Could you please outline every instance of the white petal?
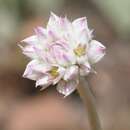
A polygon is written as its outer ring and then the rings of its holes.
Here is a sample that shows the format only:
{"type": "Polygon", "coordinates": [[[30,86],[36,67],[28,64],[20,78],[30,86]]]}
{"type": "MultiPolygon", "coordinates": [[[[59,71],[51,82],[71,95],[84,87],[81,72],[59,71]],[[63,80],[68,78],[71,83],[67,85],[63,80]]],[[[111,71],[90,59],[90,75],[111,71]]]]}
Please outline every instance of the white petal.
{"type": "Polygon", "coordinates": [[[37,72],[42,73],[43,73],[43,74],[47,72],[51,69],[51,65],[43,63],[43,62],[36,60],[32,60],[28,65],[31,69],[37,72]]]}
{"type": "Polygon", "coordinates": [[[72,66],[67,69],[66,70],[64,77],[64,80],[68,81],[69,80],[73,80],[77,79],[78,75],[78,66],[74,65],[72,66]]]}
{"type": "Polygon", "coordinates": [[[38,26],[40,27],[35,28],[35,32],[38,37],[41,38],[47,38],[47,33],[46,29],[43,29],[45,28],[38,26]]]}
{"type": "Polygon", "coordinates": [[[59,21],[59,17],[52,12],[51,13],[47,26],[47,30],[55,30],[56,31],[57,26],[58,28],[59,21]]]}
{"type": "Polygon", "coordinates": [[[61,33],[59,31],[59,22],[60,18],[58,16],[51,12],[51,14],[47,25],[48,39],[50,42],[53,41],[54,41],[58,38],[56,37],[59,37],[61,33]]]}
{"type": "Polygon", "coordinates": [[[75,33],[76,37],[76,41],[77,45],[80,44],[84,46],[88,47],[89,40],[90,42],[92,38],[92,35],[90,30],[83,29],[80,29],[76,32],[75,33]]]}
{"type": "Polygon", "coordinates": [[[42,79],[37,80],[36,84],[36,88],[38,86],[42,86],[42,89],[41,90],[45,89],[47,87],[52,84],[52,80],[50,80],[48,75],[46,75],[41,78],[42,79]]]}
{"type": "Polygon", "coordinates": [[[81,31],[78,35],[79,35],[77,40],[78,42],[79,43],[85,45],[86,44],[87,45],[89,40],[90,40],[88,37],[88,31],[85,29],[81,31]]]}
{"type": "Polygon", "coordinates": [[[38,39],[36,35],[35,35],[28,37],[20,42],[24,42],[30,44],[36,44],[38,41],[38,39]]]}
{"type": "Polygon", "coordinates": [[[84,62],[86,63],[80,65],[80,74],[81,76],[85,76],[89,74],[91,70],[91,68],[88,62],[84,62]]]}
{"type": "Polygon", "coordinates": [[[95,40],[92,40],[89,47],[88,52],[88,59],[91,64],[93,64],[99,61],[105,54],[105,46],[104,46],[99,42],[95,40]]]}
{"type": "Polygon", "coordinates": [[[29,62],[27,66],[26,67],[25,71],[23,75],[24,78],[27,78],[33,80],[38,80],[42,75],[42,74],[34,70],[33,67],[36,63],[36,61],[34,60],[30,62],[29,62]]]}
{"type": "Polygon", "coordinates": [[[92,39],[93,35],[92,37],[92,31],[88,29],[89,30],[84,29],[82,30],[80,30],[77,34],[77,42],[83,45],[86,45],[88,48],[88,42],[92,39]]]}
{"type": "Polygon", "coordinates": [[[59,21],[60,31],[62,31],[64,33],[70,33],[68,32],[72,31],[72,25],[70,21],[69,21],[67,17],[60,17],[59,21]]]}
{"type": "Polygon", "coordinates": [[[46,31],[48,31],[48,42],[50,42],[50,43],[57,40],[58,38],[58,34],[56,29],[54,30],[53,31],[51,27],[51,30],[50,28],[46,31]]]}
{"type": "Polygon", "coordinates": [[[37,46],[35,46],[34,48],[33,46],[36,56],[37,54],[37,59],[39,59],[39,61],[43,61],[43,62],[47,63],[46,60],[47,54],[46,56],[46,51],[44,49],[37,46]]]}
{"type": "Polygon", "coordinates": [[[60,65],[65,66],[69,66],[71,64],[75,64],[76,60],[76,58],[74,54],[72,54],[74,53],[70,51],[66,52],[62,51],[62,52],[58,54],[57,52],[58,55],[57,55],[56,59],[57,57],[57,61],[60,65]]]}
{"type": "Polygon", "coordinates": [[[23,42],[27,44],[28,45],[21,46],[23,45],[19,45],[23,52],[23,54],[24,54],[29,57],[35,59],[33,58],[37,58],[37,56],[35,52],[34,47],[37,46],[38,42],[38,39],[36,35],[35,35],[28,37],[20,42],[23,42]]]}
{"type": "Polygon", "coordinates": [[[71,94],[76,88],[78,84],[78,81],[74,80],[70,81],[67,82],[62,80],[62,81],[59,82],[57,86],[57,91],[65,96],[65,97],[71,94]]]}
{"type": "Polygon", "coordinates": [[[73,21],[73,24],[72,22],[74,29],[75,33],[77,42],[81,44],[87,44],[92,38],[92,32],[93,31],[89,30],[87,23],[87,21],[86,17],[81,17],[83,18],[79,18],[73,21]]]}
{"type": "Polygon", "coordinates": [[[74,64],[76,61],[75,55],[74,55],[73,51],[70,50],[70,48],[66,48],[65,44],[68,44],[66,43],[56,43],[52,45],[50,49],[52,50],[50,50],[52,55],[50,56],[53,57],[54,57],[57,63],[62,66],[67,66],[71,64],[74,64]]]}
{"type": "Polygon", "coordinates": [[[75,29],[76,27],[77,29],[80,28],[78,29],[84,28],[88,28],[87,21],[86,17],[83,17],[79,18],[73,21],[72,23],[75,29]]]}
{"type": "Polygon", "coordinates": [[[47,25],[47,27],[48,33],[51,38],[52,39],[54,40],[59,38],[70,39],[70,37],[74,36],[71,34],[73,34],[72,31],[72,26],[71,22],[66,18],[68,17],[59,17],[57,16],[53,13],[51,13],[51,15],[49,19],[49,21],[47,25]]]}
{"type": "Polygon", "coordinates": [[[30,45],[23,47],[21,47],[23,52],[23,54],[32,59],[37,58],[37,56],[35,52],[34,47],[30,45]]]}

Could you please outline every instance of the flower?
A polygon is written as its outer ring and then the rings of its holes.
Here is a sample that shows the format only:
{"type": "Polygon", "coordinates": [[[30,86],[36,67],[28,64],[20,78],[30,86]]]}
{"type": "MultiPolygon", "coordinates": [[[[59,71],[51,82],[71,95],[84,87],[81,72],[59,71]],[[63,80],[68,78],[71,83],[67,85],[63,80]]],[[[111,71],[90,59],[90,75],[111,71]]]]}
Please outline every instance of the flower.
{"type": "Polygon", "coordinates": [[[57,85],[57,90],[64,95],[67,96],[73,92],[76,88],[79,82],[79,76],[87,76],[91,71],[92,73],[92,65],[99,61],[105,54],[105,46],[104,46],[99,42],[95,40],[93,40],[92,32],[93,31],[88,28],[87,21],[86,17],[79,18],[75,20],[72,22],[69,21],[67,17],[59,17],[53,13],[51,13],[48,23],[46,28],[41,27],[37,27],[35,30],[35,35],[29,37],[21,41],[26,44],[24,45],[20,45],[21,48],[24,54],[30,58],[31,60],[28,64],[23,75],[23,77],[36,81],[36,87],[38,86],[42,86],[42,90],[51,85],[57,85]]]}

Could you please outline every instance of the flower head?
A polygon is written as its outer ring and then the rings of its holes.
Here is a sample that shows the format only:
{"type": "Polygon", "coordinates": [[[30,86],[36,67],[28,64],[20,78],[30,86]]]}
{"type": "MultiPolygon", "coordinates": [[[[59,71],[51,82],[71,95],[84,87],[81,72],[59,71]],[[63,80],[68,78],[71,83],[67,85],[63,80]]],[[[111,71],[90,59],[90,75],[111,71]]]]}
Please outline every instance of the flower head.
{"type": "Polygon", "coordinates": [[[42,86],[42,90],[51,85],[56,85],[57,83],[57,90],[64,95],[67,96],[75,90],[79,82],[79,76],[85,76],[92,72],[92,65],[99,61],[104,55],[105,53],[105,47],[99,42],[95,40],[93,40],[92,32],[88,27],[86,17],[79,18],[71,22],[66,18],[68,17],[59,17],[53,13],[52,12],[50,17],[46,28],[41,27],[37,27],[35,30],[35,35],[29,37],[23,40],[22,42],[27,43],[23,46],[19,45],[22,49],[24,54],[30,58],[31,60],[28,64],[23,75],[23,77],[36,81],[36,87],[38,86],[42,86]]]}

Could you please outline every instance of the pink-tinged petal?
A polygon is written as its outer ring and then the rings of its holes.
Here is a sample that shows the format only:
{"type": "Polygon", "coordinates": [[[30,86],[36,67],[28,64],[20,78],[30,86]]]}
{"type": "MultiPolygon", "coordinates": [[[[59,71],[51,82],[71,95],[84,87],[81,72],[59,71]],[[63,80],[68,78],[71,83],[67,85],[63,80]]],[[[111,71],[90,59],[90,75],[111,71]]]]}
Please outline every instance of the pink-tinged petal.
{"type": "Polygon", "coordinates": [[[68,81],[69,80],[73,80],[77,79],[78,75],[78,66],[74,65],[66,69],[66,71],[64,76],[64,80],[68,81]]]}
{"type": "Polygon", "coordinates": [[[69,95],[73,92],[74,92],[74,91],[76,88],[78,84],[78,80],[74,80],[66,82],[67,81],[62,80],[58,83],[57,87],[57,91],[65,96],[65,97],[69,95]]]}
{"type": "Polygon", "coordinates": [[[68,66],[72,64],[72,65],[76,63],[76,59],[74,54],[73,53],[68,51],[69,52],[64,51],[60,50],[62,51],[57,51],[59,52],[55,53],[56,59],[58,64],[65,67],[66,66],[68,66]]]}
{"type": "Polygon", "coordinates": [[[73,46],[71,45],[76,43],[75,40],[76,42],[74,31],[74,29],[71,22],[69,21],[67,17],[60,17],[59,31],[57,32],[61,35],[58,35],[66,41],[70,41],[68,42],[72,44],[69,44],[69,46],[73,46]]]}
{"type": "Polygon", "coordinates": [[[58,33],[54,30],[48,29],[48,42],[52,42],[58,40],[58,33]]]}
{"type": "Polygon", "coordinates": [[[30,62],[29,62],[27,66],[26,65],[25,73],[24,71],[23,77],[26,78],[33,80],[38,80],[42,75],[42,73],[40,73],[34,70],[33,67],[36,63],[36,61],[34,60],[30,62]]]}
{"type": "Polygon", "coordinates": [[[52,55],[53,57],[54,55],[54,59],[55,58],[57,63],[60,65],[65,66],[69,65],[74,62],[75,64],[75,60],[76,62],[75,56],[71,50],[68,50],[70,49],[65,46],[66,43],[62,44],[64,43],[57,43],[53,44],[50,48],[50,51],[52,55]]]}
{"type": "Polygon", "coordinates": [[[79,18],[73,21],[72,25],[73,25],[76,37],[77,42],[81,44],[87,44],[92,38],[92,32],[93,31],[89,30],[87,23],[87,21],[86,17],[81,17],[83,18],[79,18]]]}
{"type": "Polygon", "coordinates": [[[57,64],[56,61],[56,60],[53,53],[50,51],[46,51],[44,52],[43,50],[42,54],[43,52],[42,58],[45,63],[48,64],[52,65],[57,64]]]}
{"type": "Polygon", "coordinates": [[[54,42],[49,46],[50,48],[54,46],[54,47],[57,46],[58,46],[63,49],[67,51],[69,49],[70,49],[68,44],[65,40],[64,42],[64,39],[59,39],[61,40],[56,40],[58,41],[54,42]]]}
{"type": "Polygon", "coordinates": [[[51,30],[56,29],[57,25],[58,27],[59,21],[59,17],[52,12],[51,13],[47,26],[47,30],[51,30]]]}
{"type": "Polygon", "coordinates": [[[64,27],[68,27],[66,26],[70,23],[68,19],[66,18],[68,17],[62,18],[64,17],[60,17],[60,21],[59,22],[61,23],[59,23],[62,27],[66,28],[64,27]]]}
{"type": "Polygon", "coordinates": [[[89,74],[91,72],[91,68],[88,62],[84,62],[86,63],[80,65],[80,69],[78,70],[80,70],[80,74],[81,76],[85,76],[89,74]]]}
{"type": "Polygon", "coordinates": [[[28,65],[29,69],[30,68],[35,72],[43,74],[47,73],[50,69],[51,71],[52,66],[49,64],[45,64],[44,62],[36,60],[32,60],[28,65]]]}
{"type": "Polygon", "coordinates": [[[36,88],[38,86],[42,86],[42,89],[41,90],[45,89],[47,87],[52,84],[52,80],[48,79],[51,78],[47,75],[44,75],[42,78],[36,81],[36,88]]]}
{"type": "Polygon", "coordinates": [[[24,42],[28,44],[36,44],[38,41],[38,39],[36,35],[35,35],[28,37],[21,41],[22,42],[24,42]]]}
{"type": "Polygon", "coordinates": [[[25,47],[23,51],[23,54],[33,59],[37,57],[37,55],[36,55],[34,50],[32,46],[27,46],[29,47],[25,47]]]}
{"type": "Polygon", "coordinates": [[[47,38],[47,33],[46,29],[43,29],[45,28],[38,26],[40,27],[38,27],[34,29],[36,34],[39,38],[47,38]]]}
{"type": "Polygon", "coordinates": [[[67,31],[67,32],[71,31],[72,27],[72,23],[69,21],[67,17],[60,17],[59,24],[61,31],[64,31],[62,32],[67,31]]]}
{"type": "MultiPolygon", "coordinates": [[[[72,53],[74,52],[69,51],[67,52],[65,52],[62,56],[63,65],[64,63],[66,67],[67,66],[72,65],[76,63],[76,58],[74,54],[72,53]]],[[[59,63],[60,63],[60,62],[59,61],[59,63]]]]}
{"type": "Polygon", "coordinates": [[[86,29],[84,28],[88,29],[87,21],[86,17],[81,17],[83,18],[79,18],[73,21],[72,24],[74,27],[75,28],[84,29],[82,28],[86,29]]]}
{"type": "Polygon", "coordinates": [[[68,17],[59,17],[57,16],[53,13],[52,12],[49,20],[49,21],[47,25],[47,29],[49,33],[51,30],[50,37],[51,35],[53,39],[54,38],[53,40],[57,39],[60,38],[58,39],[63,38],[67,38],[67,34],[68,35],[72,34],[71,35],[73,34],[69,32],[73,32],[70,30],[72,30],[72,26],[71,22],[66,18],[68,17]]]}
{"type": "Polygon", "coordinates": [[[45,56],[46,60],[46,62],[49,64],[53,64],[51,65],[57,64],[56,59],[55,60],[54,55],[50,55],[53,53],[46,53],[46,58],[45,56]]]}
{"type": "Polygon", "coordinates": [[[39,59],[43,58],[43,49],[38,46],[38,44],[34,45],[28,45],[24,47],[20,46],[23,52],[23,54],[25,54],[27,56],[32,59],[39,59]]]}
{"type": "Polygon", "coordinates": [[[49,21],[47,25],[47,29],[49,33],[50,31],[52,32],[48,34],[51,36],[51,40],[54,41],[58,40],[56,39],[61,39],[68,40],[72,39],[73,36],[72,29],[73,28],[71,22],[66,18],[68,17],[59,17],[52,13],[50,17],[49,21]]]}
{"type": "Polygon", "coordinates": [[[62,32],[60,30],[60,17],[58,17],[58,16],[51,12],[51,14],[47,25],[48,39],[50,41],[54,41],[58,39],[56,38],[59,38],[62,32]]]}
{"type": "Polygon", "coordinates": [[[106,50],[105,46],[104,46],[99,42],[95,40],[92,40],[90,43],[88,51],[88,59],[91,64],[93,64],[99,61],[100,59],[101,61],[101,59],[105,54],[105,48],[106,50]]]}
{"type": "Polygon", "coordinates": [[[44,62],[47,60],[45,59],[46,55],[44,49],[37,46],[34,46],[33,48],[35,52],[35,54],[36,54],[38,59],[43,61],[44,62]]]}
{"type": "Polygon", "coordinates": [[[37,56],[33,47],[34,46],[28,45],[30,46],[21,47],[21,48],[23,52],[23,54],[32,59],[36,58],[37,56]]]}

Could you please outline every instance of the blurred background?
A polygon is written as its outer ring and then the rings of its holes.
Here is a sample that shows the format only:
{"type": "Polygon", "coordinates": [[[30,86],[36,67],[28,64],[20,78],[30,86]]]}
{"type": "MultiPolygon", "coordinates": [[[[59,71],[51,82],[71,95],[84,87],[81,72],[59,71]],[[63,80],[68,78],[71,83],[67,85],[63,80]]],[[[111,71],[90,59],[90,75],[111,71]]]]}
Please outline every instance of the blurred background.
{"type": "Polygon", "coordinates": [[[76,92],[64,99],[55,89],[55,87],[50,87],[44,91],[39,91],[39,88],[35,89],[35,83],[30,80],[22,78],[25,67],[29,60],[22,54],[18,44],[24,38],[33,34],[33,29],[38,25],[46,26],[50,13],[50,11],[62,16],[67,15],[72,20],[79,17],[87,16],[88,20],[89,28],[94,29],[94,38],[102,42],[107,48],[107,55],[96,65],[97,75],[89,75],[88,79],[91,85],[91,88],[94,94],[99,115],[104,130],[130,130],[130,1],[128,0],[56,0],[0,0],[0,130],[76,130],[83,130],[90,129],[85,116],[84,108],[77,92],[76,92]]]}

